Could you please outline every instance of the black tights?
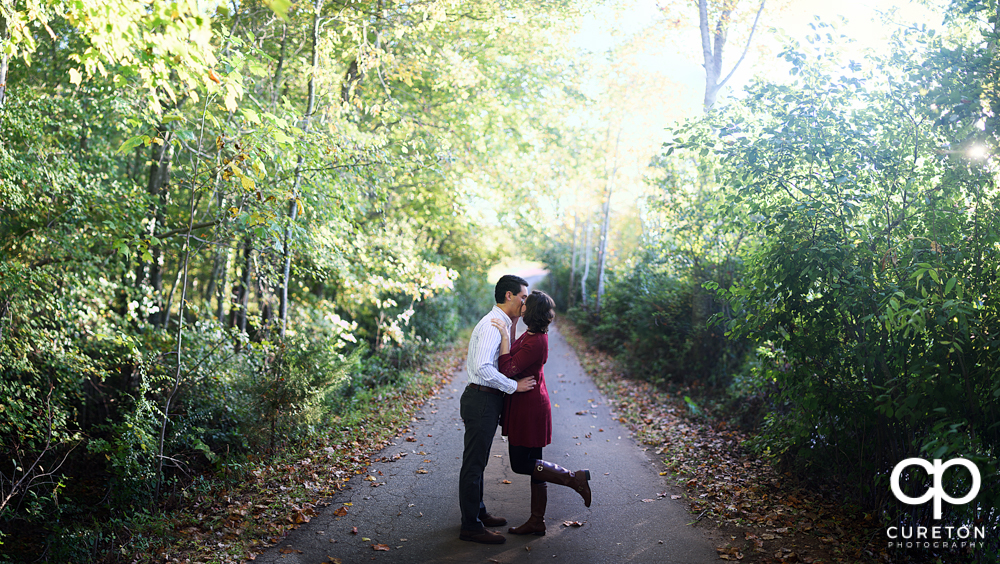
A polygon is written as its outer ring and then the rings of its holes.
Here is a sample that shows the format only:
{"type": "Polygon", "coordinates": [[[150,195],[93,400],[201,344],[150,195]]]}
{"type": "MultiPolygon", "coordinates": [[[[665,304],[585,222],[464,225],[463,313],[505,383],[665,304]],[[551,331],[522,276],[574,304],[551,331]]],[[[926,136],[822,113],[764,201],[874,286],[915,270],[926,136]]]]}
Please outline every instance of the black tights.
{"type": "MultiPolygon", "coordinates": [[[[532,476],[536,461],[542,459],[542,447],[527,447],[510,444],[509,449],[510,466],[515,473],[532,476]]],[[[532,482],[544,482],[533,479],[532,482]]]]}

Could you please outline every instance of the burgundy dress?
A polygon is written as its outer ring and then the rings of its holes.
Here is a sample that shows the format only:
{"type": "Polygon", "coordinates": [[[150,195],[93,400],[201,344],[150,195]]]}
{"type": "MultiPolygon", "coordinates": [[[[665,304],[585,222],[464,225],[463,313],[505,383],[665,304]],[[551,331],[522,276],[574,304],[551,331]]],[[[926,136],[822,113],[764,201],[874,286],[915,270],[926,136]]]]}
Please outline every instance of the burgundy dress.
{"type": "Polygon", "coordinates": [[[536,385],[532,390],[506,395],[501,418],[502,434],[509,437],[510,445],[528,447],[544,447],[551,443],[552,429],[551,406],[544,378],[543,365],[547,361],[548,349],[547,334],[542,333],[530,334],[526,332],[512,344],[510,354],[498,356],[499,371],[510,378],[519,380],[528,377],[535,377],[536,385]]]}

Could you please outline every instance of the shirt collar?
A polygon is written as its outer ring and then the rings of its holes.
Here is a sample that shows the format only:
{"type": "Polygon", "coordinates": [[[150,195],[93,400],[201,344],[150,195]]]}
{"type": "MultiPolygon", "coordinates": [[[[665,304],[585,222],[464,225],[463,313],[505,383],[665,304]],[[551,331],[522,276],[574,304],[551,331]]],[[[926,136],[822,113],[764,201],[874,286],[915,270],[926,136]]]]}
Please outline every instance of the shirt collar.
{"type": "Polygon", "coordinates": [[[508,325],[509,326],[512,322],[511,318],[497,305],[494,305],[494,310],[495,310],[500,313],[506,321],[508,325]]]}

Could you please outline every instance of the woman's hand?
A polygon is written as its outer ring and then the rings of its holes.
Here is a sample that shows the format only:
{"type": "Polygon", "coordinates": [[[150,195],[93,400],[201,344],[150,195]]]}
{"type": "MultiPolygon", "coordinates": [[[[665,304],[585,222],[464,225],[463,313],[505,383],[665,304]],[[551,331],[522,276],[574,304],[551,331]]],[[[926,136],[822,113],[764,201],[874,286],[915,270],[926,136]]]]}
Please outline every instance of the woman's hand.
{"type": "Polygon", "coordinates": [[[501,337],[500,355],[509,354],[510,353],[510,338],[507,326],[500,319],[494,318],[491,321],[492,325],[497,328],[501,337]]]}

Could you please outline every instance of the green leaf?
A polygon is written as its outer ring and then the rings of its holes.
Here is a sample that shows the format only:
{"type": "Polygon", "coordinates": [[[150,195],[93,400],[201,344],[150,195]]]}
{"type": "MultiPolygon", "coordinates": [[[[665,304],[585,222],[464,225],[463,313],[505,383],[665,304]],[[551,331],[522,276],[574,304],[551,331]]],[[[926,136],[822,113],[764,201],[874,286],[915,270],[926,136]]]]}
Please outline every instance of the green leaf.
{"type": "Polygon", "coordinates": [[[945,290],[944,291],[944,295],[947,295],[955,286],[957,282],[957,278],[955,277],[951,277],[946,284],[945,290]]]}
{"type": "Polygon", "coordinates": [[[129,139],[122,144],[117,151],[117,153],[123,153],[129,151],[134,148],[142,144],[148,145],[152,139],[146,135],[139,135],[129,139]]]}
{"type": "Polygon", "coordinates": [[[265,0],[265,2],[268,6],[278,17],[284,21],[288,21],[288,11],[291,6],[291,0],[265,0]]]}

